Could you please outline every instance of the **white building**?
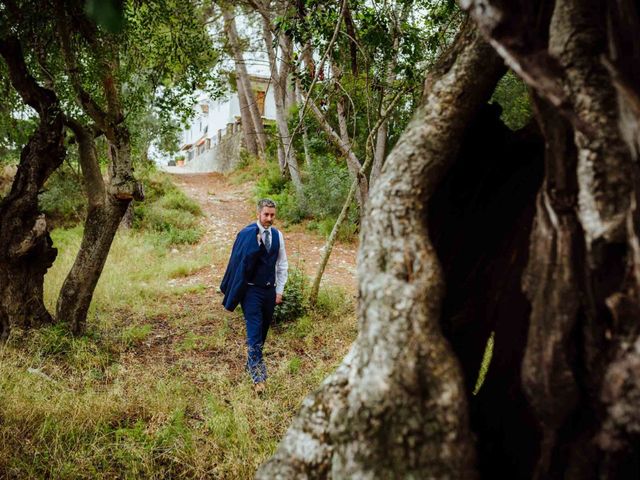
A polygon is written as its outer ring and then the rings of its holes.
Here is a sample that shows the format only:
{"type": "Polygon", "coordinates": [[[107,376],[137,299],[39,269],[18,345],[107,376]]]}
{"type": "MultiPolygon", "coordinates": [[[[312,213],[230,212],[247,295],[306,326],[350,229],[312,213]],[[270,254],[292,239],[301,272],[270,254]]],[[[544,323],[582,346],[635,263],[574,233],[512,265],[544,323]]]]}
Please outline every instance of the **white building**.
{"type": "MultiPolygon", "coordinates": [[[[194,116],[189,126],[180,133],[180,150],[177,163],[185,172],[223,172],[233,168],[229,158],[222,158],[221,144],[235,135],[235,143],[239,144],[241,135],[240,120],[240,107],[237,92],[232,92],[230,88],[227,95],[220,99],[214,100],[204,96],[199,99],[194,116]],[[180,157],[185,157],[181,162],[180,157]]],[[[266,122],[275,120],[275,103],[269,77],[250,76],[255,95],[262,117],[266,122]]]]}

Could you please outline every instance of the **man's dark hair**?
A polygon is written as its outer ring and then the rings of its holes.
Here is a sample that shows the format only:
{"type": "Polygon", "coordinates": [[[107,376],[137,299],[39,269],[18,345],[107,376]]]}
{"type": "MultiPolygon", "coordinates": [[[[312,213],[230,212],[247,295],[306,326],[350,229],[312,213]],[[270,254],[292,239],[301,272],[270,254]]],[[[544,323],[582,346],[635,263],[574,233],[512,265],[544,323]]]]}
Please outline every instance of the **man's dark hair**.
{"type": "Polygon", "coordinates": [[[263,208],[268,207],[276,208],[276,204],[273,200],[266,198],[265,198],[258,201],[257,208],[258,213],[260,213],[261,212],[263,208]]]}

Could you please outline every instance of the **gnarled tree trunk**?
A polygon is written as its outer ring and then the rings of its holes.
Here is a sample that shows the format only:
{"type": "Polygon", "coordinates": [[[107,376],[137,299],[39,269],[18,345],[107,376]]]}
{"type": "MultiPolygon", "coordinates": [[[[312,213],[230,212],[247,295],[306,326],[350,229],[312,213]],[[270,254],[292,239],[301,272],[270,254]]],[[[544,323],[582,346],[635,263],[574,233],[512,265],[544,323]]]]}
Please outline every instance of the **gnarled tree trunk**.
{"type": "Polygon", "coordinates": [[[500,59],[468,23],[452,48],[448,51],[427,80],[424,102],[385,163],[380,179],[371,191],[363,230],[358,266],[360,293],[358,338],[342,364],[304,404],[274,456],[258,471],[257,478],[475,478],[474,442],[469,431],[465,393],[457,360],[440,330],[440,304],[444,289],[439,263],[428,237],[425,204],[455,156],[466,126],[491,93],[504,68],[500,59]]]}
{"type": "MultiPolygon", "coordinates": [[[[86,193],[89,201],[81,245],[73,265],[66,278],[59,293],[56,310],[57,320],[68,324],[72,332],[81,333],[85,330],[87,314],[96,285],[100,277],[114,238],[123,217],[131,202],[131,196],[108,194],[99,168],[94,141],[94,131],[73,120],[67,120],[76,135],[79,151],[79,155],[86,193]]],[[[128,144],[120,146],[120,155],[127,154],[128,144]]]]}
{"type": "Polygon", "coordinates": [[[639,109],[633,114],[633,98],[637,98],[637,72],[621,66],[622,51],[637,59],[640,26],[637,3],[561,0],[554,3],[538,2],[517,3],[464,1],[486,36],[516,71],[537,91],[537,118],[546,139],[545,180],[537,200],[536,216],[530,241],[530,259],[522,282],[531,306],[530,322],[522,366],[522,385],[542,434],[533,478],[604,479],[631,478],[640,464],[640,423],[638,365],[640,365],[639,337],[640,297],[638,217],[637,206],[639,170],[635,160],[639,109]]]}
{"type": "Polygon", "coordinates": [[[10,37],[0,39],[0,52],[7,65],[11,82],[24,101],[36,110],[40,118],[38,126],[21,152],[20,163],[10,192],[0,203],[0,340],[6,339],[12,326],[28,328],[53,321],[43,302],[43,287],[44,275],[55,259],[57,252],[52,246],[45,217],[38,211],[38,193],[51,173],[62,164],[66,153],[63,144],[63,118],[58,99],[54,92],[39,86],[27,69],[18,39],[10,37]]]}
{"type": "Polygon", "coordinates": [[[249,153],[257,157],[259,154],[258,147],[256,141],[256,134],[255,130],[249,109],[249,105],[242,82],[238,81],[236,85],[238,95],[240,112],[242,129],[242,137],[246,148],[249,153]]]}
{"type": "Polygon", "coordinates": [[[83,236],[80,248],[73,265],[63,284],[58,298],[56,310],[56,317],[58,321],[68,324],[72,332],[77,334],[85,332],[87,313],[92,300],[96,285],[100,277],[114,238],[123,216],[127,209],[128,201],[124,201],[108,196],[102,206],[89,206],[84,226],[83,236]]]}
{"type": "Polygon", "coordinates": [[[56,308],[58,321],[67,323],[75,334],[80,334],[85,330],[87,312],[117,229],[131,201],[144,199],[140,183],[134,178],[131,154],[130,133],[125,121],[118,78],[114,75],[118,70],[118,57],[109,45],[110,39],[103,39],[104,44],[98,41],[99,33],[93,24],[85,22],[81,33],[74,30],[74,16],[81,15],[81,9],[58,3],[56,10],[58,31],[67,72],[71,80],[78,104],[95,123],[95,127],[85,127],[70,118],[68,122],[78,140],[80,158],[89,204],[81,246],[74,263],[60,291],[56,308]],[[106,101],[106,108],[101,106],[84,88],[81,78],[82,70],[72,46],[72,37],[80,33],[92,47],[101,66],[100,77],[102,92],[106,101]],[[109,182],[105,187],[96,157],[94,142],[95,128],[103,132],[108,142],[109,164],[109,182]]]}
{"type": "MultiPolygon", "coordinates": [[[[609,479],[635,478],[640,466],[640,237],[638,152],[640,71],[632,60],[640,59],[640,6],[628,0],[608,2],[571,0],[506,2],[501,0],[462,0],[490,44],[535,91],[535,113],[544,145],[544,162],[535,133],[522,131],[523,155],[507,152],[498,163],[477,148],[486,137],[462,136],[470,121],[501,70],[493,52],[477,39],[469,43],[459,40],[456,53],[447,55],[426,83],[426,101],[388,158],[379,180],[372,188],[359,256],[360,294],[360,335],[343,364],[304,405],[274,457],[258,473],[258,477],[349,478],[482,478],[609,479]],[[495,362],[477,399],[463,393],[475,380],[483,342],[495,330],[495,362]],[[474,466],[473,432],[478,437],[478,471],[474,466]],[[444,182],[437,182],[451,162],[455,165],[444,182]],[[453,162],[459,142],[466,152],[453,162]],[[443,275],[450,290],[443,297],[443,275]],[[442,275],[435,251],[444,263],[442,275]],[[440,336],[440,325],[452,347],[440,336]],[[472,419],[467,425],[467,403],[472,419]]],[[[515,139],[496,131],[488,140],[503,147],[515,139]]]]}

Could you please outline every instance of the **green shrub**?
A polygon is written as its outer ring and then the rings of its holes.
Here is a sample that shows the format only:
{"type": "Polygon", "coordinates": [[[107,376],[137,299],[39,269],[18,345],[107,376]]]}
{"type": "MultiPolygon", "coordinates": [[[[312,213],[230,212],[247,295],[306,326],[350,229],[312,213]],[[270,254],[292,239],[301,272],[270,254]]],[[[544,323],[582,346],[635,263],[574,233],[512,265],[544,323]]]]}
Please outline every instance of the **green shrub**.
{"type": "Polygon", "coordinates": [[[290,181],[281,175],[277,166],[274,166],[268,169],[266,174],[260,178],[256,184],[255,191],[255,201],[264,198],[270,198],[276,202],[278,210],[278,217],[286,223],[299,223],[308,216],[305,205],[301,204],[290,181]]]}
{"type": "MultiPolygon", "coordinates": [[[[198,203],[188,197],[172,183],[169,177],[150,165],[137,171],[137,176],[142,183],[145,193],[145,201],[134,204],[134,228],[164,233],[162,239],[167,244],[196,243],[202,237],[203,232],[199,225],[199,219],[202,215],[202,210],[198,203]]],[[[86,210],[86,200],[81,178],[67,166],[63,166],[54,172],[45,185],[45,190],[40,196],[40,204],[44,213],[53,220],[54,225],[68,227],[80,223],[84,218],[86,210]]]]}
{"type": "MultiPolygon", "coordinates": [[[[357,219],[351,219],[351,215],[349,215],[348,220],[343,222],[338,230],[337,239],[344,242],[353,242],[357,239],[358,229],[357,219]]],[[[307,228],[312,231],[316,231],[323,236],[328,238],[332,231],[337,218],[332,216],[317,220],[313,220],[308,223],[307,228]]],[[[351,211],[355,209],[355,205],[351,211]]]]}
{"type": "Polygon", "coordinates": [[[256,198],[258,199],[268,197],[279,194],[286,188],[288,181],[281,173],[277,164],[273,162],[268,162],[267,167],[264,171],[263,175],[259,178],[256,184],[256,198]]]}
{"type": "Polygon", "coordinates": [[[199,204],[176,189],[170,191],[158,201],[158,204],[164,208],[169,209],[186,211],[196,216],[202,216],[202,210],[199,204]]]}
{"type": "MultiPolygon", "coordinates": [[[[346,165],[340,163],[332,156],[327,154],[314,157],[311,166],[304,173],[304,183],[301,199],[297,194],[293,185],[289,179],[282,175],[276,162],[269,162],[267,167],[256,183],[255,192],[256,200],[263,198],[271,198],[278,204],[278,217],[286,223],[298,223],[307,218],[312,218],[316,221],[310,225],[328,236],[342,208],[351,184],[351,179],[346,165]]],[[[354,202],[348,219],[338,237],[345,240],[352,239],[354,233],[357,229],[357,208],[354,202]]]]}
{"type": "Polygon", "coordinates": [[[167,175],[154,169],[146,169],[139,176],[143,183],[145,191],[145,201],[134,204],[134,229],[145,230],[161,233],[161,241],[168,245],[198,243],[204,232],[200,225],[199,219],[202,215],[202,211],[199,205],[187,196],[173,184],[167,175]]]}
{"type": "Polygon", "coordinates": [[[303,316],[308,311],[308,298],[309,280],[301,269],[294,267],[290,267],[288,278],[283,294],[283,303],[276,306],[273,319],[275,323],[291,322],[303,316]]]}
{"type": "Polygon", "coordinates": [[[315,313],[323,317],[339,317],[344,316],[352,312],[354,307],[353,301],[343,288],[335,286],[324,286],[319,290],[317,300],[314,309],[315,313]]]}
{"type": "Polygon", "coordinates": [[[308,210],[312,217],[322,219],[330,216],[337,218],[343,206],[352,182],[346,165],[337,163],[336,159],[332,156],[328,155],[313,157],[311,165],[307,173],[304,188],[304,194],[308,210]]]}
{"type": "Polygon", "coordinates": [[[57,226],[72,226],[78,224],[84,219],[86,210],[86,200],[83,183],[81,178],[77,173],[72,171],[68,166],[65,165],[55,170],[45,184],[44,190],[39,196],[40,207],[53,224],[57,226]]]}
{"type": "Polygon", "coordinates": [[[502,108],[501,120],[511,129],[516,130],[522,128],[528,123],[532,116],[532,108],[527,86],[513,71],[509,70],[498,83],[491,99],[491,103],[498,103],[502,108]]]}

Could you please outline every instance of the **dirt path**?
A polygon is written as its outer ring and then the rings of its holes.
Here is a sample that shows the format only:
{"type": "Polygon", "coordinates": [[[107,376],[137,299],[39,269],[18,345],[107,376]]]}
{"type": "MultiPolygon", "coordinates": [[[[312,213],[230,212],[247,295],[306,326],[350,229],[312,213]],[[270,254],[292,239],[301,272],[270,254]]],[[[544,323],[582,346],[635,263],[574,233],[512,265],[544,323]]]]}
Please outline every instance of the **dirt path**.
{"type": "MultiPolygon", "coordinates": [[[[197,201],[201,206],[205,215],[203,222],[206,233],[201,243],[214,245],[213,269],[198,273],[206,284],[218,286],[221,280],[231,247],[238,231],[255,219],[255,208],[251,199],[254,184],[250,182],[237,185],[232,184],[224,175],[213,173],[208,174],[172,174],[172,179],[187,195],[197,201]]],[[[324,241],[319,235],[307,232],[300,226],[284,227],[276,218],[276,226],[283,231],[289,264],[303,269],[313,279],[321,257],[324,241]]],[[[352,294],[356,292],[355,269],[357,244],[337,244],[334,248],[328,265],[323,277],[323,284],[343,287],[352,294]]]]}

